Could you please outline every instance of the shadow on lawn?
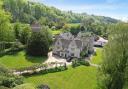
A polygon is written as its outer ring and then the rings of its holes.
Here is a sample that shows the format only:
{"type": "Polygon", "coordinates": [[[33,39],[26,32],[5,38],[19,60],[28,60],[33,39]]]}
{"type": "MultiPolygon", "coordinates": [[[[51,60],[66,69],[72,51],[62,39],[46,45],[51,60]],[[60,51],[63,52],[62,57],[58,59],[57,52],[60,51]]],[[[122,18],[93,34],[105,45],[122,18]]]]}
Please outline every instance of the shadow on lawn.
{"type": "Polygon", "coordinates": [[[37,57],[31,56],[25,54],[25,56],[26,60],[27,60],[33,63],[42,63],[47,60],[48,57],[42,57],[44,56],[40,57],[42,56],[37,57]]]}

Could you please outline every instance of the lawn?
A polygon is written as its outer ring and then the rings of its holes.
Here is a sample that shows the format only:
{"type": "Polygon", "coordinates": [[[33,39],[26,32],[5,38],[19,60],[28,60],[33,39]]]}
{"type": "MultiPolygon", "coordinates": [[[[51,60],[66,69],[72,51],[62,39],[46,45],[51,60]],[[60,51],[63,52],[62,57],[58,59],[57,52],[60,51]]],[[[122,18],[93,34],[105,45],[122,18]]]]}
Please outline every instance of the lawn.
{"type": "Polygon", "coordinates": [[[18,52],[17,54],[11,55],[6,55],[2,57],[0,57],[0,63],[5,65],[6,66],[10,68],[18,68],[16,69],[20,68],[30,66],[41,63],[48,58],[44,57],[30,57],[26,56],[24,51],[20,51],[22,52],[18,52]]]}
{"type": "MultiPolygon", "coordinates": [[[[88,66],[90,67],[83,66],[82,66],[75,68],[69,67],[68,70],[60,72],[51,73],[45,74],[39,74],[27,77],[25,77],[25,83],[31,83],[33,85],[37,86],[41,84],[45,84],[49,85],[51,89],[95,89],[95,88],[97,84],[97,78],[96,80],[97,73],[97,69],[96,67],[88,66]]],[[[30,66],[36,64],[41,63],[48,58],[38,57],[30,57],[26,56],[24,51],[22,51],[14,55],[6,55],[2,57],[0,57],[0,63],[4,64],[5,65],[10,68],[18,68],[30,66]]],[[[99,64],[101,62],[101,58],[102,48],[96,48],[97,52],[97,55],[92,57],[92,63],[99,64]]]]}
{"type": "Polygon", "coordinates": [[[91,67],[82,66],[75,68],[68,67],[70,68],[69,69],[65,71],[61,72],[52,73],[41,75],[30,76],[26,78],[25,77],[25,82],[27,83],[31,83],[35,85],[36,86],[40,84],[45,84],[49,85],[51,89],[93,89],[95,88],[97,83],[96,84],[96,79],[97,69],[95,67],[91,67]]]}
{"type": "Polygon", "coordinates": [[[52,30],[51,34],[52,33],[54,35],[56,35],[62,33],[62,30],[60,29],[58,30],[52,30]]]}
{"type": "Polygon", "coordinates": [[[96,55],[93,56],[91,62],[95,64],[100,64],[102,61],[102,52],[103,48],[96,48],[96,55]]]}
{"type": "Polygon", "coordinates": [[[73,27],[72,26],[76,27],[80,25],[80,23],[71,23],[67,24],[69,27],[73,27]]]}

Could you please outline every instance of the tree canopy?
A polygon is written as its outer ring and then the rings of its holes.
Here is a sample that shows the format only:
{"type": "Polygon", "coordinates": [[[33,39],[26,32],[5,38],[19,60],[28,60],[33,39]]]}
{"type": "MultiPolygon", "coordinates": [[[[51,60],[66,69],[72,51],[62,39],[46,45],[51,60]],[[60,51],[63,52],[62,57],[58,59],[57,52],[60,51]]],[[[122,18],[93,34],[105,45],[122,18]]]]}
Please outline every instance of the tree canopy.
{"type": "Polygon", "coordinates": [[[100,86],[101,89],[127,89],[128,85],[127,87],[128,82],[127,77],[128,79],[128,70],[127,72],[128,64],[128,50],[127,52],[128,46],[128,24],[118,24],[116,25],[111,27],[111,29],[109,39],[108,45],[104,48],[103,55],[103,61],[100,71],[101,75],[100,76],[100,82],[102,82],[100,86]]]}

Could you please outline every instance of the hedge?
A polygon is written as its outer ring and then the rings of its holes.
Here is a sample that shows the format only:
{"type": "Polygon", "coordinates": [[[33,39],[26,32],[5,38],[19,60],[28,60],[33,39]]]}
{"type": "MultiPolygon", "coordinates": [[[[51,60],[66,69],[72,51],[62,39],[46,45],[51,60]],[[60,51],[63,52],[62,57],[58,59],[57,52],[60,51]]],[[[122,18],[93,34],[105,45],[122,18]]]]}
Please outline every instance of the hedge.
{"type": "Polygon", "coordinates": [[[72,62],[72,67],[74,68],[81,65],[87,66],[91,66],[90,65],[89,61],[81,59],[73,59],[72,62]]]}

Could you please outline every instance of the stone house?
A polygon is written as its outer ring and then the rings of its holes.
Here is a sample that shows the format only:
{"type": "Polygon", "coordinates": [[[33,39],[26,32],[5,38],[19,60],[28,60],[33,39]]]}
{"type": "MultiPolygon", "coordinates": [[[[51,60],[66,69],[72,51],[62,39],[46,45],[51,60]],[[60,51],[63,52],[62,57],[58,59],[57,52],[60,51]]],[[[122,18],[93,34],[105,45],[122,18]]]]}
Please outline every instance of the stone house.
{"type": "Polygon", "coordinates": [[[75,37],[70,33],[63,33],[59,35],[55,38],[55,41],[53,47],[53,54],[56,55],[57,55],[64,58],[73,58],[73,57],[77,58],[81,58],[81,52],[83,51],[87,51],[91,53],[94,51],[93,47],[94,39],[92,35],[88,36],[83,33],[79,32],[81,33],[77,33],[79,34],[75,37]]]}

